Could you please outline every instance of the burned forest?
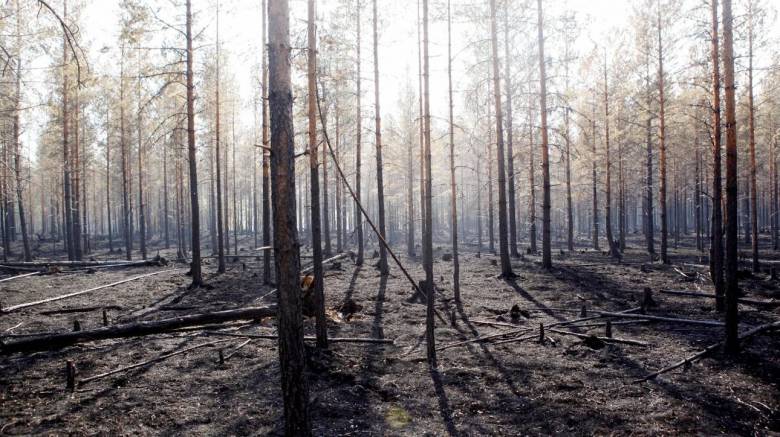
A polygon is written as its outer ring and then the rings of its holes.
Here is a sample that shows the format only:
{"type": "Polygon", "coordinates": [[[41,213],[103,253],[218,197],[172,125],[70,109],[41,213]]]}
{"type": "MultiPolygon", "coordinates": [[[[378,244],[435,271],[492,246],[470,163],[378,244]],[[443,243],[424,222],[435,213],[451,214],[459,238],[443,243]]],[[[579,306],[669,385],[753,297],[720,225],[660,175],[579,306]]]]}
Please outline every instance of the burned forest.
{"type": "Polygon", "coordinates": [[[768,0],[5,0],[0,9],[0,435],[406,435],[778,435],[780,429],[780,1],[768,0]]]}

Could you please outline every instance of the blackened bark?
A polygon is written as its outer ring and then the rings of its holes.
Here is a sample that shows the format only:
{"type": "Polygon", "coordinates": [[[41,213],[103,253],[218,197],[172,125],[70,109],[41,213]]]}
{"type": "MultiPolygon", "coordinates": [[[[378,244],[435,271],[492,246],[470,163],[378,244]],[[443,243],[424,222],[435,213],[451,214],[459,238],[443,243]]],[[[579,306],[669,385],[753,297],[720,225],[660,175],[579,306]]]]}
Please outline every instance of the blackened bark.
{"type": "Polygon", "coordinates": [[[273,194],[274,248],[279,300],[278,316],[279,348],[282,393],[284,402],[285,436],[311,436],[311,426],[308,410],[308,393],[305,375],[305,353],[304,348],[301,291],[299,284],[300,267],[298,254],[299,244],[296,223],[294,140],[292,109],[293,104],[291,78],[291,53],[289,30],[289,8],[287,0],[269,0],[268,6],[269,30],[269,96],[271,131],[271,176],[273,194]]]}

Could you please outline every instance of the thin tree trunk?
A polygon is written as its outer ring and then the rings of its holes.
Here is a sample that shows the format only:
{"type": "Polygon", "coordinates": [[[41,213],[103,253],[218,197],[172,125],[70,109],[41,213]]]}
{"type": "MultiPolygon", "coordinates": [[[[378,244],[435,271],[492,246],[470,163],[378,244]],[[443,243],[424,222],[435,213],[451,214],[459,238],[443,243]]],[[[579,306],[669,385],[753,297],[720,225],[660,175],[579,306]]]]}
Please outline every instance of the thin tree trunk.
{"type": "Polygon", "coordinates": [[[731,0],[723,0],[723,49],[724,83],[726,107],[726,235],[726,279],[725,302],[726,310],[725,349],[728,354],[737,354],[739,350],[738,329],[738,280],[737,276],[738,264],[738,253],[737,204],[738,200],[737,185],[737,140],[735,90],[733,40],[732,24],[733,20],[731,0]]]}
{"type": "MultiPolygon", "coordinates": [[[[361,89],[362,78],[361,77],[361,0],[357,0],[356,9],[356,21],[357,31],[356,48],[357,52],[356,67],[356,100],[356,109],[357,113],[356,118],[356,134],[355,157],[356,166],[355,169],[355,190],[358,202],[362,201],[361,178],[362,132],[361,89]]],[[[359,209],[355,206],[355,227],[357,235],[357,239],[358,251],[355,265],[362,266],[364,258],[364,243],[362,217],[359,209]]]]}
{"type": "Polygon", "coordinates": [[[141,90],[141,68],[140,64],[141,60],[140,49],[139,47],[138,52],[137,107],[137,130],[138,152],[137,162],[138,166],[138,184],[139,220],[139,235],[141,255],[143,260],[147,260],[146,235],[147,237],[146,216],[146,208],[144,194],[145,185],[143,180],[144,170],[144,162],[143,164],[144,153],[142,131],[142,113],[141,90]]]}
{"type": "MultiPolygon", "coordinates": [[[[377,183],[376,190],[378,210],[378,222],[381,239],[386,239],[386,234],[384,188],[383,173],[382,150],[382,143],[380,99],[379,64],[378,45],[377,0],[373,0],[373,44],[374,48],[373,53],[374,63],[375,129],[376,165],[377,165],[376,174],[377,183]]],[[[379,244],[379,253],[380,257],[378,267],[382,276],[389,274],[387,259],[387,252],[383,244],[379,244]]]]}
{"type": "MultiPolygon", "coordinates": [[[[458,305],[461,301],[460,292],[460,272],[458,248],[458,230],[455,164],[454,125],[453,102],[452,59],[452,36],[451,1],[447,0],[447,24],[448,46],[448,94],[449,116],[450,187],[451,215],[450,225],[452,248],[453,276],[453,293],[455,301],[458,305]]],[[[510,178],[511,211],[512,217],[511,223],[514,223],[514,203],[513,199],[514,195],[514,184],[510,178]]],[[[511,238],[513,246],[513,253],[517,253],[514,228],[511,232],[511,238]]],[[[510,175],[512,171],[511,146],[510,147],[510,175]]],[[[511,121],[508,121],[511,133],[511,121]]]]}
{"type": "MultiPolygon", "coordinates": [[[[424,110],[423,114],[424,134],[424,185],[425,199],[423,237],[423,265],[426,275],[424,290],[426,294],[426,341],[428,365],[432,368],[437,368],[434,327],[434,308],[435,298],[434,289],[432,230],[432,200],[431,196],[432,190],[431,151],[430,105],[429,93],[430,87],[430,74],[429,57],[428,0],[423,0],[423,90],[424,110]]],[[[495,12],[492,18],[495,22],[495,12]]]]}
{"type": "Polygon", "coordinates": [[[20,149],[20,121],[21,99],[22,54],[21,21],[21,12],[19,0],[15,1],[16,16],[16,29],[17,61],[14,102],[13,125],[14,157],[14,170],[16,178],[16,194],[18,206],[20,224],[23,242],[23,252],[25,261],[32,261],[32,256],[26,222],[25,210],[23,200],[22,175],[20,149]]]}
{"type": "Polygon", "coordinates": [[[544,53],[544,41],[542,0],[538,0],[538,36],[539,56],[540,78],[540,104],[542,145],[542,161],[543,195],[542,266],[547,269],[552,268],[551,247],[551,204],[549,150],[547,119],[546,72],[546,59],[544,53]]]}
{"type": "Polygon", "coordinates": [[[604,120],[605,124],[605,154],[606,164],[605,197],[605,218],[606,234],[610,256],[614,258],[620,258],[620,253],[613,236],[612,222],[611,187],[611,163],[610,140],[609,120],[610,116],[609,105],[608,82],[608,75],[606,54],[605,50],[604,67],[604,104],[605,116],[604,120]]]}
{"type": "MultiPolygon", "coordinates": [[[[266,0],[262,0],[262,49],[261,74],[263,78],[262,83],[262,143],[263,147],[262,160],[262,187],[263,185],[262,206],[263,246],[268,247],[271,243],[271,184],[270,177],[269,126],[268,101],[268,80],[269,74],[267,66],[267,36],[268,32],[267,27],[267,13],[266,0]]],[[[265,250],[263,254],[263,283],[267,285],[271,283],[271,251],[265,250]]]]}
{"type": "Polygon", "coordinates": [[[220,55],[219,22],[219,4],[217,4],[217,10],[216,29],[217,35],[216,58],[215,101],[215,149],[216,185],[216,210],[217,232],[217,256],[218,262],[217,273],[224,273],[226,268],[225,263],[225,227],[223,209],[223,201],[221,156],[220,152],[221,148],[221,112],[220,89],[220,55]]]}
{"type": "Polygon", "coordinates": [[[122,225],[125,243],[126,259],[131,261],[132,257],[130,219],[129,191],[128,182],[129,178],[128,171],[127,142],[125,135],[125,119],[124,114],[125,110],[124,91],[124,45],[122,45],[120,60],[120,147],[122,171],[123,219],[122,225]]]}
{"type": "Polygon", "coordinates": [[[323,277],[320,205],[318,162],[317,125],[316,121],[317,113],[317,101],[316,72],[317,66],[316,23],[315,0],[308,0],[308,22],[307,39],[308,45],[307,68],[308,90],[308,126],[311,202],[311,226],[314,282],[313,287],[315,299],[316,329],[316,343],[318,348],[324,349],[328,347],[327,332],[327,321],[325,311],[324,286],[323,277]]]}
{"type": "Polygon", "coordinates": [[[663,61],[663,55],[661,17],[661,8],[659,0],[657,13],[658,53],[658,82],[660,107],[659,108],[659,150],[660,154],[659,163],[660,170],[659,185],[659,199],[661,211],[661,261],[665,264],[669,264],[669,260],[667,252],[668,240],[667,194],[667,180],[665,132],[665,93],[663,61]]]}
{"type": "Polygon", "coordinates": [[[725,295],[724,272],[723,222],[722,205],[723,199],[721,173],[721,133],[720,64],[718,25],[718,0],[711,0],[711,49],[712,77],[711,81],[712,129],[711,149],[713,158],[712,165],[712,205],[710,263],[710,275],[714,285],[716,301],[716,309],[719,313],[725,310],[724,293],[725,295]]]}
{"type": "Polygon", "coordinates": [[[754,42],[753,15],[753,1],[749,0],[748,5],[748,114],[749,151],[750,161],[750,196],[751,208],[750,206],[752,239],[751,238],[752,260],[752,271],[756,274],[760,269],[759,261],[758,238],[758,215],[757,192],[757,178],[755,132],[755,111],[753,81],[753,46],[754,42]]]}
{"type": "Polygon", "coordinates": [[[113,254],[113,236],[112,229],[111,210],[112,208],[110,184],[111,177],[110,166],[110,112],[110,108],[107,102],[106,113],[106,174],[106,197],[107,227],[109,248],[109,252],[113,254]]]}
{"type": "MultiPolygon", "coordinates": [[[[63,140],[63,178],[65,229],[65,241],[69,260],[75,260],[75,255],[73,241],[72,207],[71,190],[70,159],[69,126],[69,106],[68,101],[69,89],[69,85],[68,81],[69,77],[68,68],[69,64],[68,55],[68,46],[67,37],[63,36],[63,82],[62,111],[62,120],[63,126],[62,130],[63,140]]],[[[4,244],[5,252],[10,253],[7,235],[8,229],[8,221],[6,217],[5,224],[5,240],[4,244]]],[[[6,205],[5,212],[7,215],[7,191],[5,187],[7,184],[5,177],[3,182],[4,186],[3,194],[6,205]]],[[[63,0],[63,20],[67,19],[67,0],[63,0]]],[[[7,163],[7,156],[5,160],[7,163]]]]}
{"type": "Polygon", "coordinates": [[[504,3],[504,39],[505,61],[505,82],[507,114],[506,120],[507,150],[508,178],[508,198],[509,238],[510,254],[515,257],[519,255],[517,243],[516,216],[516,200],[513,137],[513,116],[512,91],[509,24],[509,0],[504,3]]]}
{"type": "Polygon", "coordinates": [[[198,193],[198,184],[197,161],[195,138],[194,88],[193,79],[194,74],[193,67],[192,26],[191,0],[186,0],[186,74],[187,96],[187,132],[190,187],[191,221],[191,244],[192,254],[191,271],[192,281],[191,288],[196,288],[203,285],[201,265],[200,240],[200,217],[198,193]]]}
{"type": "Polygon", "coordinates": [[[239,211],[237,201],[236,158],[235,153],[236,155],[237,144],[235,130],[235,105],[233,105],[233,112],[231,121],[232,139],[233,139],[231,152],[232,162],[232,178],[233,216],[233,232],[234,242],[233,249],[234,255],[238,255],[238,247],[239,211]]]}
{"type": "Polygon", "coordinates": [[[592,214],[593,218],[592,222],[593,244],[594,250],[599,251],[599,220],[598,209],[597,172],[596,135],[596,124],[595,119],[596,113],[595,109],[596,105],[595,101],[596,97],[594,91],[593,113],[591,119],[591,131],[592,135],[591,142],[591,150],[592,156],[591,160],[592,168],[592,214]]]}

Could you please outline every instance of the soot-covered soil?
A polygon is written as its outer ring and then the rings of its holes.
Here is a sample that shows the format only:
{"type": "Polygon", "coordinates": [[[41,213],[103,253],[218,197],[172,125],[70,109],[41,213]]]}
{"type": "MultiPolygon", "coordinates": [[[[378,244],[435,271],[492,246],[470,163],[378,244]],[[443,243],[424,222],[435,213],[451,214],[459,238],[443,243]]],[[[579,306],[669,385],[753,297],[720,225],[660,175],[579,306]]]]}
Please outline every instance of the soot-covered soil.
{"type": "MultiPolygon", "coordinates": [[[[544,345],[535,339],[511,343],[475,342],[438,351],[439,367],[431,371],[424,358],[424,304],[410,302],[411,286],[396,267],[383,279],[368,261],[359,268],[345,260],[324,275],[331,337],[375,337],[395,340],[393,345],[336,343],[325,353],[309,349],[309,387],[315,435],[401,435],[696,434],[769,435],[780,432],[780,355],[777,335],[760,335],[747,343],[740,358],[730,359],[718,352],[683,369],[673,371],[639,385],[632,381],[721,340],[723,328],[665,323],[613,324],[614,336],[649,343],[645,346],[599,343],[548,331],[544,345]],[[352,313],[338,311],[350,302],[352,313]]],[[[56,351],[0,356],[0,434],[262,435],[280,433],[282,420],[276,341],[222,336],[195,330],[136,338],[98,341],[56,351]],[[224,342],[82,385],[72,394],[65,389],[65,361],[74,361],[80,379],[217,339],[224,342]],[[218,349],[229,359],[219,365],[218,349]]],[[[447,250],[439,248],[436,255],[437,304],[437,347],[526,327],[536,334],[539,325],[578,318],[583,304],[588,311],[619,311],[639,306],[644,288],[649,286],[658,305],[650,314],[719,321],[712,300],[660,294],[661,289],[711,292],[711,283],[700,273],[692,281],[680,273],[706,272],[694,249],[674,251],[674,267],[648,263],[644,253],[630,248],[620,265],[594,251],[556,252],[552,271],[542,270],[535,255],[512,260],[517,280],[497,279],[496,256],[467,250],[461,254],[461,306],[453,300],[450,263],[441,260],[447,250]],[[514,304],[522,311],[515,321],[509,312],[514,304]]],[[[86,329],[102,325],[102,311],[56,312],[87,307],[107,307],[111,323],[155,319],[273,302],[273,295],[257,300],[273,288],[261,285],[262,263],[250,257],[229,263],[227,274],[215,276],[216,260],[208,260],[205,269],[209,287],[188,291],[184,265],[114,269],[31,277],[0,283],[0,300],[7,306],[80,290],[163,269],[164,273],[93,293],[0,315],[0,332],[8,342],[20,334],[71,330],[75,319],[86,329]]],[[[762,274],[746,278],[741,285],[746,296],[762,300],[778,299],[778,283],[762,274]]],[[[780,319],[779,309],[741,305],[743,329],[780,319]]],[[[255,323],[231,324],[225,332],[274,334],[274,318],[255,323]]],[[[604,336],[603,320],[594,320],[584,327],[563,329],[604,336]]],[[[417,259],[401,258],[416,279],[424,276],[417,259]]],[[[306,319],[307,332],[313,335],[313,319],[306,319]]]]}

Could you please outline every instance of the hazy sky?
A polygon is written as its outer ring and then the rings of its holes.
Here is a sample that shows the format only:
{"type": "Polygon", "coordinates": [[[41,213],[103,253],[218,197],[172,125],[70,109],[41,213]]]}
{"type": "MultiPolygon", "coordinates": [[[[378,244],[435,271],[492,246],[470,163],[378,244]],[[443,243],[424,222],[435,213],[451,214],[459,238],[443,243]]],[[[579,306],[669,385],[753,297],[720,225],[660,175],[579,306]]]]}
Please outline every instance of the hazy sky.
{"type": "MultiPolygon", "coordinates": [[[[380,26],[380,75],[382,107],[385,113],[395,112],[401,87],[409,78],[416,84],[417,65],[416,0],[379,0],[380,26]]],[[[252,128],[253,114],[249,107],[254,92],[252,86],[253,69],[259,63],[260,49],[261,16],[259,0],[220,0],[220,13],[222,47],[229,56],[227,68],[236,76],[245,109],[240,115],[244,129],[252,128]]],[[[566,8],[576,11],[583,30],[577,44],[581,52],[590,48],[598,41],[627,27],[633,0],[544,0],[546,15],[554,16],[566,8]]],[[[98,73],[112,72],[118,75],[118,60],[119,0],[87,0],[81,24],[81,36],[87,42],[92,69],[98,73]]],[[[447,85],[446,79],[446,29],[444,20],[440,18],[431,23],[431,92],[432,112],[443,114],[445,110],[447,85]]],[[[467,35],[473,35],[477,29],[469,20],[456,16],[453,31],[454,72],[456,93],[465,85],[465,70],[473,61],[465,47],[467,35]]],[[[371,0],[362,0],[364,5],[363,20],[363,74],[366,106],[373,103],[373,82],[371,42],[371,0]]],[[[196,31],[206,28],[199,46],[214,44],[216,0],[193,0],[193,9],[197,12],[196,31]]],[[[292,26],[295,31],[303,31],[305,24],[306,0],[292,0],[292,26]]],[[[335,5],[335,0],[319,0],[318,5],[320,19],[335,5]]],[[[445,2],[431,0],[431,14],[432,18],[441,17],[445,2]]],[[[479,0],[453,0],[453,11],[462,11],[464,6],[481,4],[479,0]]],[[[27,143],[37,141],[36,132],[41,127],[28,122],[27,143]]],[[[34,67],[49,67],[53,61],[44,55],[32,61],[34,67]]],[[[148,0],[147,4],[171,6],[169,0],[148,0]]],[[[37,89],[27,99],[34,99],[47,93],[47,89],[37,89]]],[[[197,50],[195,56],[196,63],[203,62],[204,50],[197,50]]],[[[165,17],[174,25],[180,17],[165,17]]],[[[519,23],[519,32],[530,25],[519,23]]],[[[484,34],[487,39],[489,29],[485,22],[484,34]]],[[[766,0],[771,4],[778,4],[780,0],[766,0]]],[[[535,28],[531,27],[525,31],[535,32],[535,28]]],[[[35,120],[31,111],[26,115],[35,120]]],[[[456,94],[455,103],[462,99],[456,94]]]]}

